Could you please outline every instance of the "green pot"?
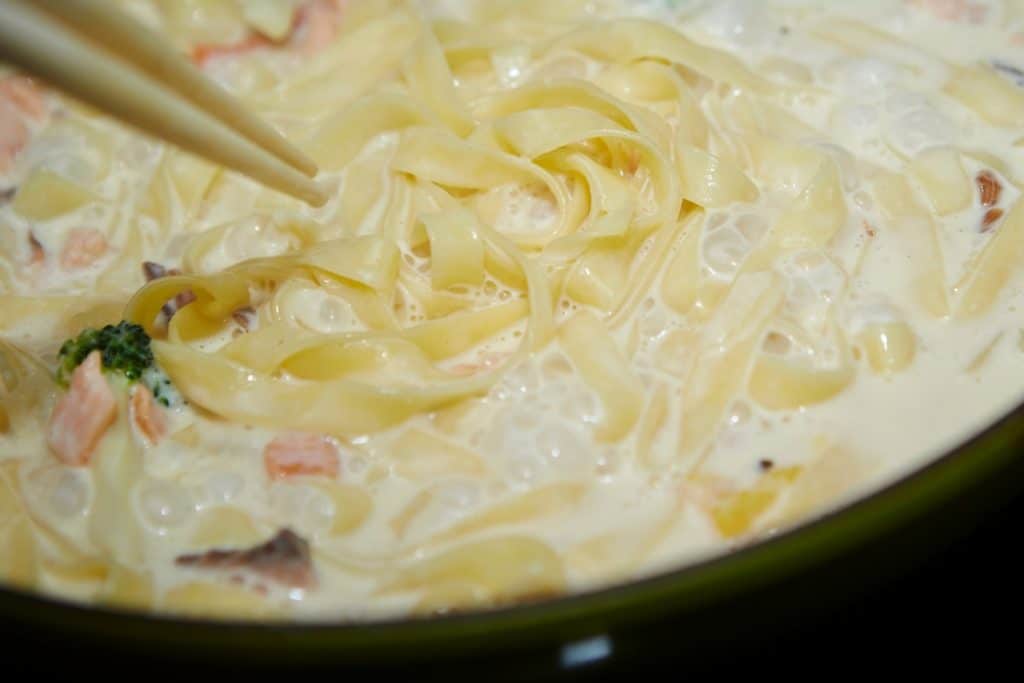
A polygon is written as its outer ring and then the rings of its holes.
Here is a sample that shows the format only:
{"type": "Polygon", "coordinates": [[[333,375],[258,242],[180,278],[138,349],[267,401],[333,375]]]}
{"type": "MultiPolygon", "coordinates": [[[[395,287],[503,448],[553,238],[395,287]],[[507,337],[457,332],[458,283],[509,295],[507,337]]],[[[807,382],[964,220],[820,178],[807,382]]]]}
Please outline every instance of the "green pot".
{"type": "Polygon", "coordinates": [[[191,665],[245,667],[388,668],[424,677],[447,666],[469,668],[486,665],[489,679],[515,678],[642,654],[665,652],[699,659],[738,640],[852,599],[874,584],[914,565],[972,528],[987,513],[1024,488],[1024,409],[1023,405],[986,430],[919,471],[831,514],[730,554],[644,580],[543,603],[474,614],[425,619],[330,625],[273,625],[168,619],[106,609],[93,609],[0,588],[0,624],[13,634],[50,642],[71,643],[100,662],[109,657],[161,658],[191,665]]]}

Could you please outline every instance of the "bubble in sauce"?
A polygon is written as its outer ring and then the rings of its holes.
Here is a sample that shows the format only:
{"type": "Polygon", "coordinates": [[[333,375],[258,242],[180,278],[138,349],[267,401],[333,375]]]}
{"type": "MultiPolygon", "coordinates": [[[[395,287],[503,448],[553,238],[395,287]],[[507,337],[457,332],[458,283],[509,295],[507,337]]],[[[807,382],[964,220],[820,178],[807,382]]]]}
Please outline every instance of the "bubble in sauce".
{"type": "Polygon", "coordinates": [[[155,480],[144,483],[138,491],[138,505],[143,519],[149,526],[161,531],[178,527],[185,523],[194,512],[195,506],[193,499],[187,489],[173,481],[155,480]]]}
{"type": "Polygon", "coordinates": [[[512,483],[524,484],[528,484],[538,479],[543,469],[544,465],[540,456],[527,450],[519,450],[508,458],[506,466],[506,472],[508,477],[512,483]]]}
{"type": "Polygon", "coordinates": [[[367,470],[369,463],[368,459],[360,455],[350,455],[345,460],[344,472],[356,476],[360,475],[367,470]]]}
{"type": "Polygon", "coordinates": [[[886,138],[897,150],[908,156],[912,156],[929,147],[953,144],[956,133],[954,125],[942,114],[928,105],[904,113],[891,124],[886,138]]]}
{"type": "Polygon", "coordinates": [[[436,495],[443,504],[452,508],[463,509],[469,509],[479,504],[482,494],[479,483],[465,480],[456,480],[444,484],[437,489],[436,495]]]}
{"type": "Polygon", "coordinates": [[[740,232],[732,227],[723,227],[706,236],[703,241],[703,256],[704,262],[714,274],[720,277],[730,277],[735,274],[749,250],[749,244],[740,232]]]}
{"type": "Polygon", "coordinates": [[[588,462],[588,445],[576,430],[565,424],[555,421],[551,421],[537,434],[537,446],[540,453],[547,459],[551,466],[563,473],[568,474],[580,473],[586,466],[588,462]]]}
{"type": "Polygon", "coordinates": [[[204,490],[205,497],[210,504],[228,503],[235,499],[244,489],[244,479],[236,472],[215,472],[206,479],[204,490]]]}
{"type": "Polygon", "coordinates": [[[326,531],[332,523],[335,513],[334,504],[324,493],[312,486],[287,482],[276,482],[270,487],[269,502],[275,516],[294,526],[301,534],[314,535],[326,531]]]}
{"type": "Polygon", "coordinates": [[[49,499],[49,503],[52,510],[62,517],[70,517],[79,515],[84,513],[89,503],[90,493],[90,486],[83,473],[64,468],[55,476],[49,499]]]}
{"type": "Polygon", "coordinates": [[[904,74],[903,69],[897,65],[878,58],[851,58],[828,65],[825,70],[836,82],[839,87],[855,95],[861,95],[865,92],[875,92],[901,79],[904,74]]]}
{"type": "Polygon", "coordinates": [[[764,44],[775,31],[764,4],[756,0],[724,0],[713,4],[697,18],[701,24],[711,34],[731,44],[747,46],[764,44]]]}

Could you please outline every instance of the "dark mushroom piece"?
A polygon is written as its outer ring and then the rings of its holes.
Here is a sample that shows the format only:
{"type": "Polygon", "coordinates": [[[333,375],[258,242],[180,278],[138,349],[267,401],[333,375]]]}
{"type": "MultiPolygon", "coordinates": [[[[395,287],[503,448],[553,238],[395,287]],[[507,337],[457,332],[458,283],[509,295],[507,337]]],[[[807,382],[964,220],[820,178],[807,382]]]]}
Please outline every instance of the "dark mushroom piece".
{"type": "Polygon", "coordinates": [[[209,570],[246,571],[283,585],[298,588],[312,588],[316,583],[309,542],[286,527],[265,543],[246,549],[212,549],[202,553],[181,555],[174,560],[177,566],[209,570]]]}

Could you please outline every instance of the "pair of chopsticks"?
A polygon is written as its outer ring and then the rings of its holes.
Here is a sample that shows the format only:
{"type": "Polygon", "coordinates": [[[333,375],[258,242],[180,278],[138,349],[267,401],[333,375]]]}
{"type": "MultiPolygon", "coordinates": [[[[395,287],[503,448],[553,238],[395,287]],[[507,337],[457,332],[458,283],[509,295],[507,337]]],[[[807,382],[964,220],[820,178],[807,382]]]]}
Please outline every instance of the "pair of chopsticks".
{"type": "Polygon", "coordinates": [[[0,0],[0,58],[46,81],[69,94],[137,128],[318,207],[326,202],[327,195],[311,178],[318,172],[314,163],[213,81],[207,78],[159,36],[102,0],[0,0]]]}

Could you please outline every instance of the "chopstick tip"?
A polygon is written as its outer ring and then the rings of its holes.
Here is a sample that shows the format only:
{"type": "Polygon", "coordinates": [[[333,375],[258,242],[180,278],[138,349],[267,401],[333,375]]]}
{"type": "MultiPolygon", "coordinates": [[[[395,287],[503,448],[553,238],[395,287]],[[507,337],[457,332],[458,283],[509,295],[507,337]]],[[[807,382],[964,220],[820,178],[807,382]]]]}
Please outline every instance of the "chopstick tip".
{"type": "Polygon", "coordinates": [[[297,169],[308,177],[313,178],[318,174],[319,170],[315,162],[310,159],[306,156],[301,154],[294,159],[294,164],[297,169]]]}
{"type": "Polygon", "coordinates": [[[316,208],[323,206],[329,200],[330,195],[326,188],[319,184],[311,181],[309,190],[304,193],[303,199],[310,205],[316,208]]]}

